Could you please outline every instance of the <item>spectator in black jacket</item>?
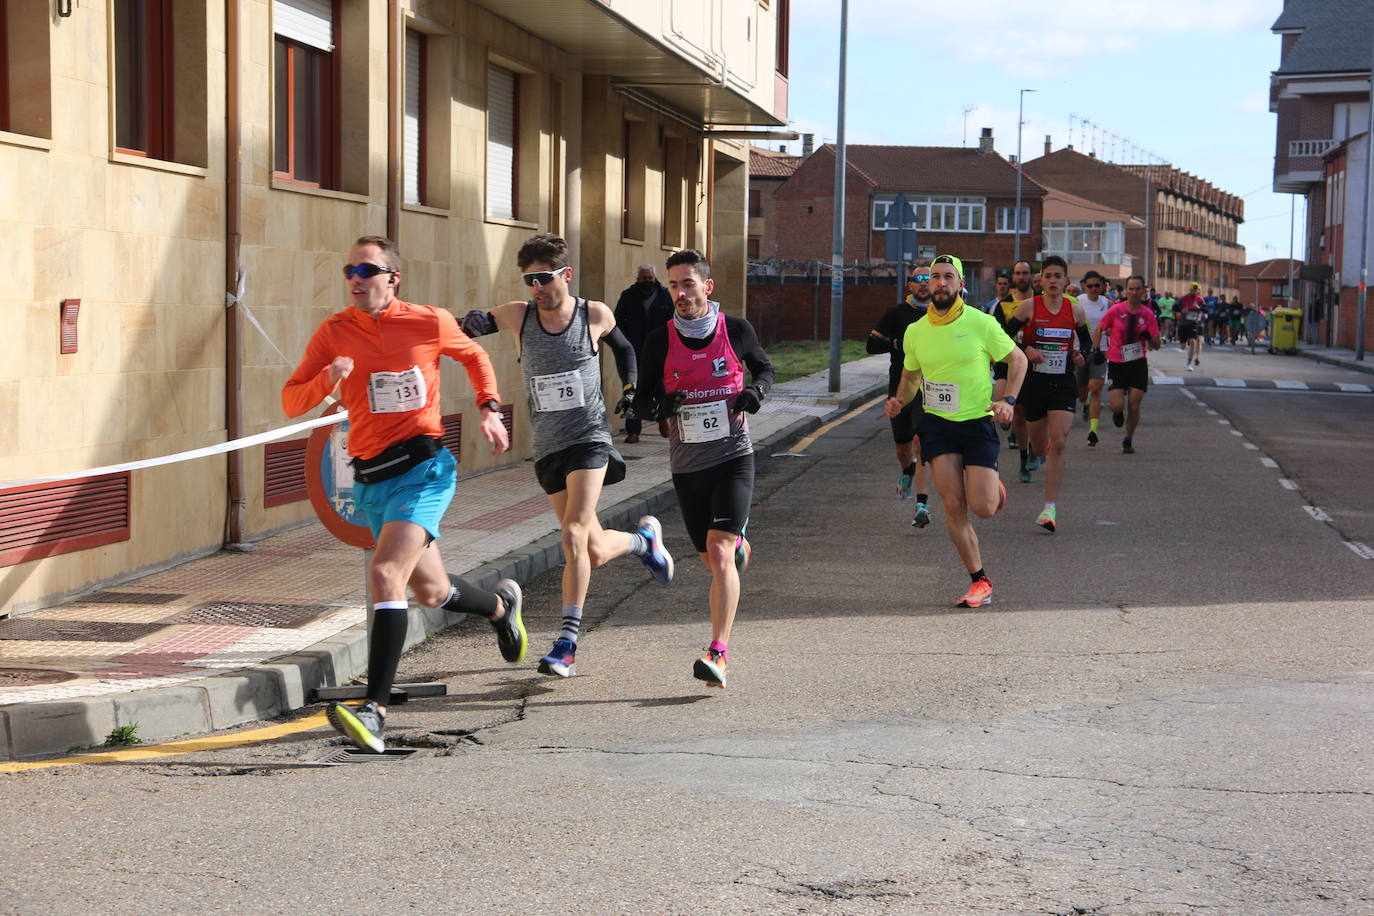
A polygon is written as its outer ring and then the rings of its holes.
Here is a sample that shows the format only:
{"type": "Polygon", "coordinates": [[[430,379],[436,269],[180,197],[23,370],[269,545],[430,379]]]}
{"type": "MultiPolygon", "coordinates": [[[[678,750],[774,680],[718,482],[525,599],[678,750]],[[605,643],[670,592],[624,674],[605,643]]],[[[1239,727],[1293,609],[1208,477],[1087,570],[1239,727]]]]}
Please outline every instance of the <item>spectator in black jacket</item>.
{"type": "MultiPolygon", "coordinates": [[[[622,292],[614,311],[616,323],[633,347],[637,355],[641,351],[647,334],[652,330],[665,325],[673,316],[673,300],[668,290],[657,280],[655,268],[650,264],[643,264],[638,267],[636,282],[622,292]]],[[[627,413],[625,420],[626,443],[638,443],[643,423],[638,417],[627,413]]]]}

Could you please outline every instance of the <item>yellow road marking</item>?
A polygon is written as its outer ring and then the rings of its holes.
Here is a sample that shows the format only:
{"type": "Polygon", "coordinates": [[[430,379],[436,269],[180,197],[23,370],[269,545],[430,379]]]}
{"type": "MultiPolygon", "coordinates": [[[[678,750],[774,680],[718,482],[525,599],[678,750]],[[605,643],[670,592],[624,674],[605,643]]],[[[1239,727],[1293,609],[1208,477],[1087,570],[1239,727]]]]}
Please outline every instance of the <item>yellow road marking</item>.
{"type": "Polygon", "coordinates": [[[97,763],[139,761],[252,744],[321,727],[328,724],[324,711],[301,719],[249,731],[120,750],[71,756],[49,760],[0,763],[0,772],[16,772],[37,769],[97,763]]]}
{"type": "Polygon", "coordinates": [[[840,417],[821,426],[812,433],[800,440],[788,452],[792,454],[799,454],[807,448],[817,439],[836,427],[867,411],[874,406],[887,400],[887,396],[880,396],[854,409],[840,417]]]}

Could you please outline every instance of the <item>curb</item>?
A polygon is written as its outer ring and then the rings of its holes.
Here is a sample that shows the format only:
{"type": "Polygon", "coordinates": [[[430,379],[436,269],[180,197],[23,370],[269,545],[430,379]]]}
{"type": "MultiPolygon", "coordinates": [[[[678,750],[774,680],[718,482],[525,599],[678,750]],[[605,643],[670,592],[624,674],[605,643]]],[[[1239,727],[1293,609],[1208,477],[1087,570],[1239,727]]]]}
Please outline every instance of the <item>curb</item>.
{"type": "Polygon", "coordinates": [[[1339,357],[1334,357],[1304,349],[1299,347],[1296,354],[1311,360],[1330,365],[1368,374],[1374,374],[1374,364],[1366,363],[1339,357]]]}
{"type": "MultiPolygon", "coordinates": [[[[117,727],[137,724],[140,737],[146,741],[161,741],[184,735],[213,732],[255,721],[273,719],[309,705],[315,688],[345,684],[365,672],[367,665],[367,624],[358,624],[300,651],[233,672],[185,684],[98,696],[0,707],[0,761],[24,760],[96,748],[117,727]]],[[[503,577],[523,583],[562,564],[560,533],[553,532],[495,561],[464,572],[463,576],[488,591],[503,577]]],[[[835,407],[823,417],[801,417],[755,444],[755,454],[791,445],[815,429],[886,390],[881,384],[835,399],[835,407]]],[[[635,495],[607,509],[600,517],[607,528],[620,528],[676,502],[673,486],[670,480],[635,495]]],[[[406,651],[439,631],[469,623],[465,616],[411,604],[408,614],[406,651]]]]}

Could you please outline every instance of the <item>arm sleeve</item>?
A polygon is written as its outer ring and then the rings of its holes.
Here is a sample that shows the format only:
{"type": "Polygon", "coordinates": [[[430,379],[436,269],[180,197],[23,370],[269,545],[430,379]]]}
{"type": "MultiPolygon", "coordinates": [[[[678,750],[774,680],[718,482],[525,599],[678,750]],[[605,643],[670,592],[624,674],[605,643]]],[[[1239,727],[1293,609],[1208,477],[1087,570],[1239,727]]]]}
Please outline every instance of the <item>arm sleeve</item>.
{"type": "Polygon", "coordinates": [[[758,339],[753,327],[745,318],[727,318],[727,331],[731,345],[737,355],[750,371],[752,384],[757,387],[765,397],[771,389],[775,374],[770,362],[758,339]]]}
{"type": "Polygon", "coordinates": [[[501,400],[494,370],[487,352],[463,333],[451,312],[441,308],[436,308],[441,352],[462,364],[476,393],[475,403],[479,407],[493,400],[499,404],[501,400]]]}
{"type": "Polygon", "coordinates": [[[613,328],[610,334],[606,335],[603,339],[611,349],[616,363],[617,369],[623,385],[635,386],[637,382],[637,361],[634,349],[619,327],[613,328]]]}
{"type": "Polygon", "coordinates": [[[295,417],[304,414],[319,404],[335,387],[328,379],[328,368],[338,354],[333,352],[327,322],[320,325],[310,339],[301,362],[283,387],[281,394],[282,409],[287,417],[295,417]]]}
{"type": "Polygon", "coordinates": [[[639,381],[633,403],[634,409],[641,418],[655,416],[657,405],[657,392],[662,388],[662,379],[667,349],[666,325],[650,332],[647,336],[638,358],[639,381]]]}
{"type": "Polygon", "coordinates": [[[866,351],[871,354],[890,354],[899,347],[900,341],[896,339],[897,332],[891,319],[892,309],[881,315],[872,331],[882,337],[876,337],[871,332],[866,341],[866,351]]]}
{"type": "Polygon", "coordinates": [[[1090,352],[1093,348],[1091,334],[1086,323],[1083,323],[1076,326],[1077,338],[1081,351],[1085,353],[1090,352]]]}

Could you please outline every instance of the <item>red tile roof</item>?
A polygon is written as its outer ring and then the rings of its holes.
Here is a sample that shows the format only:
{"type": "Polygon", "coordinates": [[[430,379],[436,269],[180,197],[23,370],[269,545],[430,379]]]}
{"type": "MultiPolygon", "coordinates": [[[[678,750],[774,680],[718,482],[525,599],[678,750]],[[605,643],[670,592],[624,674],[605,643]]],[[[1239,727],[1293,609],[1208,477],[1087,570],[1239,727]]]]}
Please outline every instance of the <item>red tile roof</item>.
{"type": "MultiPolygon", "coordinates": [[[[846,161],[872,182],[877,190],[887,192],[905,191],[1002,196],[1014,196],[1016,188],[1016,168],[996,152],[984,153],[973,147],[939,147],[864,145],[847,145],[846,161]]],[[[1045,190],[1024,174],[1021,194],[1026,197],[1042,197],[1045,190]]],[[[824,146],[833,154],[833,145],[824,146]]]]}
{"type": "Polygon", "coordinates": [[[770,150],[751,145],[749,159],[749,172],[750,176],[786,178],[791,176],[803,159],[799,156],[770,150]]]}

